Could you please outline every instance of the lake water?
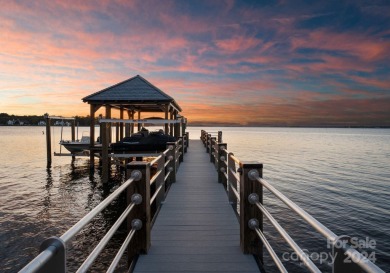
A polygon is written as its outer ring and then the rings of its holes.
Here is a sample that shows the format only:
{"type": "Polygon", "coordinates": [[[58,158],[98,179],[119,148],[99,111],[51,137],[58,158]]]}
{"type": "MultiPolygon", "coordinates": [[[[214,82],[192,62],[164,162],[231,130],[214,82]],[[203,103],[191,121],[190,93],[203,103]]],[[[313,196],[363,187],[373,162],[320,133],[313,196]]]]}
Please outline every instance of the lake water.
{"type": "MultiPolygon", "coordinates": [[[[264,164],[264,178],[338,235],[348,235],[364,240],[368,239],[376,243],[374,248],[363,248],[381,269],[390,270],[390,129],[384,129],[245,128],[221,128],[189,127],[190,138],[199,139],[201,129],[208,131],[223,131],[223,139],[228,145],[228,150],[241,160],[258,161],[264,164]]],[[[111,184],[102,187],[99,170],[89,173],[89,158],[77,158],[73,163],[70,157],[53,157],[53,167],[46,169],[46,149],[44,127],[0,127],[0,248],[1,272],[16,272],[36,256],[40,243],[49,236],[60,236],[111,192],[124,178],[118,173],[113,172],[111,184]]],[[[326,240],[290,211],[265,190],[264,202],[274,216],[299,244],[302,248],[324,255],[331,251],[326,246],[326,240]]],[[[87,250],[93,249],[96,238],[105,231],[118,215],[117,207],[124,207],[124,198],[120,199],[76,237],[69,252],[71,270],[79,265],[87,250]]],[[[278,255],[286,260],[295,260],[291,250],[283,241],[267,220],[264,225],[265,233],[277,250],[278,255]]],[[[99,260],[111,257],[118,242],[123,239],[125,228],[121,230],[99,260]]],[[[53,151],[59,152],[59,146],[60,128],[56,127],[54,132],[53,151]]],[[[293,272],[305,272],[299,264],[286,261],[287,267],[293,272]]],[[[328,260],[315,262],[326,272],[331,272],[326,264],[328,260]]],[[[266,266],[271,273],[275,270],[266,254],[266,266]]],[[[71,128],[65,128],[64,137],[69,138],[71,128]]],[[[97,272],[102,268],[95,266],[92,271],[97,272]]],[[[107,268],[108,263],[101,266],[107,268]]]]}

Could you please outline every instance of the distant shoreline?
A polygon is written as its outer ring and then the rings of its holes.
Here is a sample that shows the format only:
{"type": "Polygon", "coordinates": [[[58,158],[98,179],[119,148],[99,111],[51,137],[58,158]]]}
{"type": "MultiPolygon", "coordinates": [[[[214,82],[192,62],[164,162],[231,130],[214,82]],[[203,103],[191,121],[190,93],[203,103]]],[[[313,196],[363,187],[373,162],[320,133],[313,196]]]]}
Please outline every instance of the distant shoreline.
{"type": "MultiPolygon", "coordinates": [[[[332,129],[330,128],[339,129],[390,129],[390,126],[289,126],[267,125],[252,126],[240,125],[186,125],[189,127],[200,127],[204,128],[209,127],[216,128],[220,127],[235,128],[314,128],[325,129],[327,128],[332,129]]],[[[0,124],[0,127],[45,127],[45,125],[14,125],[0,124]]],[[[61,125],[50,125],[56,127],[61,127],[61,125]]],[[[81,125],[81,127],[89,127],[89,125],[81,125]]],[[[95,125],[96,128],[99,125],[95,125]]],[[[69,126],[63,126],[66,127],[71,127],[69,126]]]]}

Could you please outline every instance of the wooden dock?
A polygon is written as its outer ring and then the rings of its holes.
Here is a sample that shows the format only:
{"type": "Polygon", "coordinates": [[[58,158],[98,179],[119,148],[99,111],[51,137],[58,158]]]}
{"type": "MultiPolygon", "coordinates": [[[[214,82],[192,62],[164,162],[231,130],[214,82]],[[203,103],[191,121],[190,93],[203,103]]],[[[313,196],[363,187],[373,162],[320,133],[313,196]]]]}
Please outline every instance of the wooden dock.
{"type": "Polygon", "coordinates": [[[176,179],[176,183],[172,185],[151,232],[151,240],[152,244],[147,255],[140,255],[133,272],[238,272],[245,273],[260,272],[253,255],[243,255],[240,246],[240,239],[239,222],[232,208],[228,202],[228,198],[223,186],[218,181],[215,171],[214,165],[210,163],[210,156],[205,151],[203,144],[200,140],[191,140],[184,162],[180,166],[176,179]]]}

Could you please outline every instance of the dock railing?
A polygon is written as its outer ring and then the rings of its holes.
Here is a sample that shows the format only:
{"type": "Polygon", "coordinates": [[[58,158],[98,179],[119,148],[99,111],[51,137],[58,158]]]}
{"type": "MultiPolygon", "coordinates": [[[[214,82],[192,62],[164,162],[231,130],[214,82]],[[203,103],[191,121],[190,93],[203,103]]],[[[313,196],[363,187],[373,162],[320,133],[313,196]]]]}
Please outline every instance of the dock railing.
{"type": "Polygon", "coordinates": [[[367,257],[355,249],[351,243],[351,238],[348,236],[338,236],[283,194],[262,177],[263,164],[256,162],[247,162],[239,160],[233,153],[227,150],[227,144],[222,142],[222,131],[210,133],[202,130],[200,138],[206,148],[206,152],[210,153],[210,162],[215,164],[218,175],[218,182],[223,184],[227,192],[229,201],[238,214],[240,225],[240,244],[242,252],[246,254],[254,254],[263,264],[263,246],[266,248],[278,269],[282,272],[287,272],[281,260],[277,255],[263,232],[263,217],[266,217],[297,255],[301,262],[308,268],[310,272],[321,272],[313,262],[308,254],[293,240],[289,234],[278,222],[266,208],[263,203],[263,189],[265,188],[282,201],[289,209],[293,211],[313,228],[321,234],[331,243],[334,260],[332,264],[332,273],[344,273],[363,272],[375,273],[384,272],[367,257]]]}
{"type": "MultiPolygon", "coordinates": [[[[180,165],[184,158],[184,154],[188,146],[188,133],[174,142],[167,143],[167,149],[160,154],[148,155],[156,157],[151,161],[132,161],[126,165],[126,181],[112,193],[60,237],[52,237],[44,241],[40,247],[40,253],[32,261],[19,271],[21,273],[30,273],[34,272],[43,273],[67,273],[67,244],[100,213],[123,193],[126,193],[127,207],[99,242],[76,272],[79,273],[88,271],[88,270],[124,221],[127,221],[128,233],[106,272],[114,272],[121,258],[127,249],[127,257],[130,270],[134,265],[136,258],[139,254],[146,254],[150,247],[150,240],[151,229],[171,184],[176,181],[176,173],[180,165]]],[[[134,157],[139,157],[139,154],[134,154],[134,157]]]]}

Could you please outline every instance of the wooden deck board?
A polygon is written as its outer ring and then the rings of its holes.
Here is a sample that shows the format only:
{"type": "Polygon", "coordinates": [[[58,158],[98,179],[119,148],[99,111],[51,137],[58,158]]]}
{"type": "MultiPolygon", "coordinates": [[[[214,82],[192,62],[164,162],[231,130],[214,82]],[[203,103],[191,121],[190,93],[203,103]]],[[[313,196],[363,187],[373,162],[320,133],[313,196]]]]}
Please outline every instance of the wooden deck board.
{"type": "Polygon", "coordinates": [[[239,224],[236,216],[229,203],[223,186],[217,182],[217,174],[201,141],[191,139],[189,150],[180,166],[177,176],[177,182],[173,184],[153,227],[151,240],[152,244],[148,254],[140,256],[133,272],[184,272],[189,273],[194,272],[238,272],[247,273],[260,272],[252,255],[243,255],[240,249],[239,232],[239,224]]]}

